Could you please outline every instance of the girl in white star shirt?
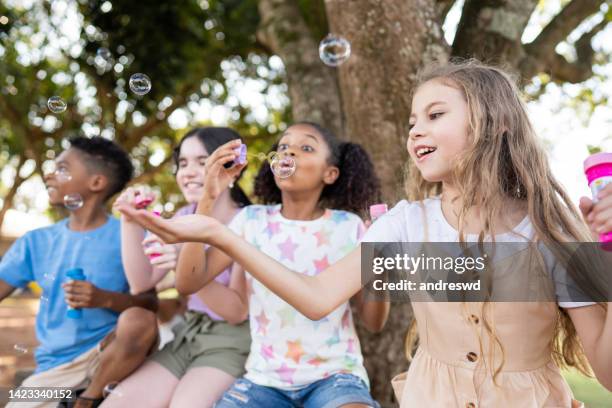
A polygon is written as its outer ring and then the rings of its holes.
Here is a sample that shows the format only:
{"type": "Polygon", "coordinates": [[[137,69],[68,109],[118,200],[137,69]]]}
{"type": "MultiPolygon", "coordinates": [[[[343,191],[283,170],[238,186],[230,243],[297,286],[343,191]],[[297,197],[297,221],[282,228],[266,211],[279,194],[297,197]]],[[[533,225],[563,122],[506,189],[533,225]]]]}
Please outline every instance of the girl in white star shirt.
{"type": "MultiPolygon", "coordinates": [[[[288,178],[278,178],[265,163],[255,181],[255,194],[265,205],[246,206],[230,223],[231,230],[268,256],[305,276],[315,276],[356,247],[365,229],[362,221],[355,213],[364,213],[368,206],[379,199],[379,184],[368,156],[359,145],[339,141],[327,130],[314,123],[299,123],[291,126],[285,131],[274,148],[279,154],[292,157],[297,163],[295,174],[288,178]]],[[[342,302],[322,316],[312,321],[247,274],[252,348],[245,366],[246,374],[234,384],[216,404],[217,408],[241,406],[246,407],[379,407],[369,394],[369,380],[365,370],[349,302],[342,302]]],[[[197,277],[204,271],[234,261],[213,247],[205,255],[201,245],[186,243],[178,262],[176,288],[183,293],[199,290],[205,283],[197,277]]],[[[243,166],[237,165],[228,170],[223,165],[236,158],[233,149],[239,145],[231,143],[214,151],[207,165],[205,192],[196,212],[207,214],[218,194],[243,166]]],[[[388,303],[364,301],[360,293],[353,299],[365,326],[372,331],[380,330],[388,313],[388,303]]]]}

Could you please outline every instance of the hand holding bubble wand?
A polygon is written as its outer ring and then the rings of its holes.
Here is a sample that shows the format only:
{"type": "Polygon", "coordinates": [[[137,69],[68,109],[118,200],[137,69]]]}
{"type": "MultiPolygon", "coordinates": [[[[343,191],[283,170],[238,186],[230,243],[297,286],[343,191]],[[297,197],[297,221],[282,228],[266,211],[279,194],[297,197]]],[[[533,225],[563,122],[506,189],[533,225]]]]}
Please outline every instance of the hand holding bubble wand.
{"type": "Polygon", "coordinates": [[[203,213],[208,213],[217,198],[224,190],[233,185],[233,183],[248,164],[248,159],[254,159],[261,162],[267,161],[276,177],[283,179],[290,177],[295,173],[297,166],[295,159],[292,156],[280,154],[274,151],[267,154],[263,153],[252,154],[247,151],[247,146],[237,139],[229,142],[219,147],[207,158],[205,169],[204,192],[198,204],[198,212],[203,213]]]}

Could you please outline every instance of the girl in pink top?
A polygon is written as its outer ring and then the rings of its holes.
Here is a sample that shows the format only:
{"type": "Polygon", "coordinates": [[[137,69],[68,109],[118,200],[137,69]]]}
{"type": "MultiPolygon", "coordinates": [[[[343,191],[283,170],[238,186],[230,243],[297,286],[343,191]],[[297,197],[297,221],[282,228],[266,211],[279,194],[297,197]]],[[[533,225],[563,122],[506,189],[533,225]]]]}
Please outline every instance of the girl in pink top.
{"type": "MultiPolygon", "coordinates": [[[[175,338],[154,355],[129,377],[122,382],[104,402],[104,407],[123,406],[172,407],[200,406],[209,408],[243,371],[250,344],[250,337],[247,319],[248,311],[244,273],[238,265],[234,264],[222,272],[211,285],[190,296],[186,321],[174,328],[175,338]],[[207,386],[202,387],[203,378],[207,386]]],[[[124,215],[121,219],[122,247],[122,259],[132,293],[139,293],[151,289],[176,266],[176,262],[181,245],[166,244],[153,234],[143,241],[145,230],[124,215]],[[154,253],[159,255],[150,258],[154,253]]],[[[194,128],[182,138],[173,155],[176,168],[176,181],[188,204],[177,212],[174,219],[194,212],[196,204],[203,194],[207,168],[207,159],[219,146],[241,137],[236,132],[228,128],[194,128]]],[[[212,211],[214,217],[224,224],[229,223],[240,208],[251,203],[243,192],[236,184],[224,190],[212,211]]],[[[129,188],[117,199],[116,204],[133,203],[137,191],[129,188]]]]}

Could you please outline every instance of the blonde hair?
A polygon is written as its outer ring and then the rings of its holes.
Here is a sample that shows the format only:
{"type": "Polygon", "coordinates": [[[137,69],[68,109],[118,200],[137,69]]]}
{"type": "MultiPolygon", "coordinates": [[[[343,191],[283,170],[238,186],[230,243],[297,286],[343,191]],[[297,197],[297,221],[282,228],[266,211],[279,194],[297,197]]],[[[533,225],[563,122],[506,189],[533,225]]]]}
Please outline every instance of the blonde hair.
{"type": "MultiPolygon", "coordinates": [[[[574,241],[587,242],[592,240],[588,230],[568,195],[552,174],[544,149],[540,144],[528,117],[526,109],[514,80],[501,69],[483,64],[475,60],[466,60],[427,68],[419,74],[415,88],[429,81],[438,81],[461,91],[467,103],[469,114],[469,146],[464,156],[457,161],[453,174],[453,185],[458,188],[463,202],[459,215],[459,230],[460,242],[466,240],[463,229],[466,216],[470,208],[477,206],[484,214],[484,230],[479,233],[479,243],[487,236],[493,236],[495,215],[499,214],[508,198],[525,202],[529,218],[534,227],[536,235],[555,255],[567,253],[561,243],[574,241]]],[[[574,326],[566,311],[560,308],[552,348],[552,358],[559,367],[574,367],[586,375],[592,375],[574,326]]],[[[442,194],[442,182],[429,182],[423,178],[411,160],[408,164],[405,188],[409,200],[415,201],[442,194]]],[[[416,342],[416,325],[413,319],[406,341],[406,354],[411,354],[416,342]]],[[[494,326],[484,321],[485,328],[496,341],[503,353],[503,346],[496,337],[494,326]]],[[[494,370],[494,379],[500,371],[504,363],[502,357],[502,364],[494,370]]],[[[561,256],[566,259],[570,256],[566,254],[561,256]]]]}

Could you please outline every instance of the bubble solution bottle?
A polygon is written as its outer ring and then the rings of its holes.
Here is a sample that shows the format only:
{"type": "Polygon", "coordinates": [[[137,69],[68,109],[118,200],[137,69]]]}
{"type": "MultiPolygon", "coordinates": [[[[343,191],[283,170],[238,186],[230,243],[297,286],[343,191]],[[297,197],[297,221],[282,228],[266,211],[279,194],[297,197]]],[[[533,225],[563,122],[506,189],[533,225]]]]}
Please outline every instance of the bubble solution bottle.
{"type": "Polygon", "coordinates": [[[371,205],[369,209],[370,217],[372,222],[374,222],[388,211],[388,209],[387,204],[381,203],[383,204],[379,204],[371,205]]]}
{"type": "MultiPolygon", "coordinates": [[[[592,195],[594,202],[598,200],[597,196],[600,191],[604,189],[606,185],[612,183],[612,153],[599,153],[589,156],[584,162],[584,169],[592,195]]],[[[602,248],[608,251],[612,251],[612,231],[608,231],[600,234],[599,239],[602,244],[602,248]]]]}
{"type": "MultiPolygon", "coordinates": [[[[80,268],[72,268],[67,271],[65,275],[68,280],[85,280],[86,278],[82,269],[80,268]]],[[[67,312],[67,317],[74,319],[82,319],[82,310],[79,308],[73,308],[69,306],[67,312]]]]}

